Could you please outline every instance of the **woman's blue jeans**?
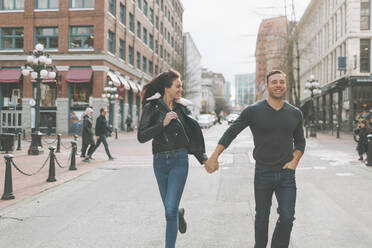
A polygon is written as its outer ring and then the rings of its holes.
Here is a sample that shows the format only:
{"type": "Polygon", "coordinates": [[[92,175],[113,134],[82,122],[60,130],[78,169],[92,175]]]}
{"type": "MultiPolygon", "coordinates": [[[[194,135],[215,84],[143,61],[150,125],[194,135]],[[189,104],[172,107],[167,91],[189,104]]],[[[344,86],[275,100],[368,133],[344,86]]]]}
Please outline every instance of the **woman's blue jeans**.
{"type": "Polygon", "coordinates": [[[156,177],[161,196],[165,210],[166,222],[166,248],[174,248],[178,232],[178,213],[179,205],[187,178],[189,165],[188,160],[188,153],[186,149],[181,149],[179,150],[168,151],[154,154],[153,164],[155,176],[156,177]]]}

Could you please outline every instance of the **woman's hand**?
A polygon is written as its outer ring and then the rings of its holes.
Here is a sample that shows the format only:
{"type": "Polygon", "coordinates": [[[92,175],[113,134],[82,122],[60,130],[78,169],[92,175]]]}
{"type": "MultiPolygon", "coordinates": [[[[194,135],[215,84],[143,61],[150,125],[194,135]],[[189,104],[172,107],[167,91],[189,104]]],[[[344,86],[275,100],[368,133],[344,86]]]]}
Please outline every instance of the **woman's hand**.
{"type": "Polygon", "coordinates": [[[178,117],[176,113],[172,111],[170,112],[168,112],[165,117],[163,121],[163,125],[164,127],[168,125],[169,125],[169,124],[173,119],[177,119],[178,117]]]}

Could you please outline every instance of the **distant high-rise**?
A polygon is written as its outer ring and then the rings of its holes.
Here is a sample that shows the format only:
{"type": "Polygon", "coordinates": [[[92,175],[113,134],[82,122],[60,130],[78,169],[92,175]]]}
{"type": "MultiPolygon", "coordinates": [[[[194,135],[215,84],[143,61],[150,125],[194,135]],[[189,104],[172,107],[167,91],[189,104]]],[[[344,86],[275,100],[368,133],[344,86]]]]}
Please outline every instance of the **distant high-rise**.
{"type": "Polygon", "coordinates": [[[235,75],[235,97],[236,105],[238,105],[242,108],[249,105],[254,103],[255,101],[255,73],[250,73],[248,74],[243,74],[235,75]]]}
{"type": "Polygon", "coordinates": [[[263,20],[260,25],[257,37],[255,57],[256,57],[256,100],[260,100],[265,97],[265,84],[266,80],[265,77],[268,72],[274,69],[279,69],[287,73],[287,66],[286,62],[287,50],[286,40],[287,28],[287,20],[285,16],[280,17],[272,18],[263,20]]]}

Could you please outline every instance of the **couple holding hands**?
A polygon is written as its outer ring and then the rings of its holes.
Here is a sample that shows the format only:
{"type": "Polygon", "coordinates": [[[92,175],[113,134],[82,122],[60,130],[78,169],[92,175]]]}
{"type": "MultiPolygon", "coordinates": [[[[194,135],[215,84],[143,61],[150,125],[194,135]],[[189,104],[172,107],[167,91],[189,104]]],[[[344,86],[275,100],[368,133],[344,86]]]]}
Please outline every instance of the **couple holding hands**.
{"type": "Polygon", "coordinates": [[[274,192],[278,203],[278,210],[279,217],[273,234],[271,248],[281,248],[288,247],[295,214],[296,188],[295,171],[305,150],[305,141],[303,129],[303,120],[301,111],[284,100],[287,87],[286,76],[282,71],[276,70],[269,72],[266,77],[266,88],[268,95],[267,99],[258,102],[245,108],[237,119],[225,132],[219,141],[212,155],[208,158],[205,152],[204,138],[201,129],[196,121],[190,117],[187,107],[190,102],[182,97],[183,88],[179,73],[173,70],[169,70],[160,74],[145,86],[142,95],[143,112],[138,130],[138,140],[142,143],[152,140],[153,166],[161,197],[165,209],[166,225],[166,233],[165,248],[174,248],[178,232],[185,233],[187,229],[187,224],[185,220],[185,210],[179,206],[189,169],[188,154],[194,155],[200,163],[204,165],[207,172],[212,173],[219,168],[218,157],[231,143],[242,130],[249,126],[253,135],[255,148],[253,154],[256,161],[254,182],[255,204],[255,248],[263,248],[267,246],[269,217],[272,199],[274,192]]]}

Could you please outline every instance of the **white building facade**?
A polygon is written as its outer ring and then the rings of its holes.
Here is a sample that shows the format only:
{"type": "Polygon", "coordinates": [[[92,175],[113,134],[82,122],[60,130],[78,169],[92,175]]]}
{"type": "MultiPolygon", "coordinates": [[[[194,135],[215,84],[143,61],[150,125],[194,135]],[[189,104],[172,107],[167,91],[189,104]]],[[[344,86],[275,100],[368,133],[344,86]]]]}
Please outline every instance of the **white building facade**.
{"type": "Polygon", "coordinates": [[[192,112],[192,115],[195,116],[199,115],[200,113],[202,102],[202,70],[201,61],[202,57],[197,47],[189,33],[184,33],[184,76],[183,80],[184,96],[186,98],[194,103],[191,107],[190,105],[189,108],[192,112]]]}
{"type": "Polygon", "coordinates": [[[242,109],[247,106],[253,104],[255,101],[255,73],[251,73],[247,74],[241,74],[235,75],[235,97],[236,105],[240,106],[241,110],[242,109]]]}
{"type": "MultiPolygon", "coordinates": [[[[353,120],[356,113],[372,107],[371,52],[371,16],[370,12],[371,6],[370,0],[312,0],[298,24],[297,33],[299,47],[300,67],[301,102],[307,117],[315,119],[319,127],[325,129],[333,129],[337,123],[343,130],[351,130],[353,120]],[[311,107],[311,100],[310,93],[304,93],[305,84],[313,74],[321,86],[322,93],[314,97],[314,108],[311,107]]],[[[295,64],[294,69],[299,65],[295,64]]]]}

